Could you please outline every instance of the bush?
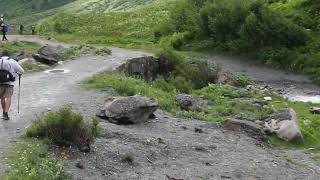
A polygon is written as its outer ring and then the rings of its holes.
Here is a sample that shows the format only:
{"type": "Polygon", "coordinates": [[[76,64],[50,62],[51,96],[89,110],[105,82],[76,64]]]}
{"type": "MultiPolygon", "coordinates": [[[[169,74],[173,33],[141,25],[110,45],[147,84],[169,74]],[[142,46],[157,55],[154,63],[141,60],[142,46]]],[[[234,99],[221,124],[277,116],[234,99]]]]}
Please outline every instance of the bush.
{"type": "Polygon", "coordinates": [[[244,75],[236,75],[235,74],[234,79],[236,83],[235,85],[238,87],[246,87],[246,86],[254,84],[254,80],[253,80],[248,77],[244,75]]]}
{"type": "Polygon", "coordinates": [[[62,146],[76,145],[77,147],[81,148],[90,146],[96,136],[99,134],[98,121],[94,120],[90,125],[85,123],[81,114],[73,112],[70,107],[67,106],[62,108],[55,112],[51,112],[45,115],[39,117],[27,130],[26,135],[29,137],[34,137],[39,138],[46,139],[55,144],[62,146]]]}
{"type": "Polygon", "coordinates": [[[160,67],[164,72],[162,73],[166,75],[165,77],[167,80],[169,76],[172,75],[175,77],[181,77],[185,78],[186,81],[190,81],[192,83],[193,87],[198,89],[206,86],[210,83],[214,83],[216,79],[217,75],[215,72],[214,68],[213,68],[209,65],[207,61],[203,60],[193,60],[195,59],[188,60],[186,59],[178,53],[170,49],[165,49],[161,51],[156,55],[159,57],[160,67]]]}

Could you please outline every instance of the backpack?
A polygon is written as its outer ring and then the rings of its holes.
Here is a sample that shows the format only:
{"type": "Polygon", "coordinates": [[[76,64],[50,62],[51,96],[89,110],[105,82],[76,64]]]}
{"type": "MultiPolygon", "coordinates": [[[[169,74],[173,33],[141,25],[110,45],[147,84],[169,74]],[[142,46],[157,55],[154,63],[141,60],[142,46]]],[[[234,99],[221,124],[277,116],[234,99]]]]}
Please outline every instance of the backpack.
{"type": "Polygon", "coordinates": [[[1,59],[0,75],[0,83],[6,83],[15,81],[15,78],[11,72],[7,70],[3,69],[3,61],[5,60],[1,59]]]}
{"type": "Polygon", "coordinates": [[[2,28],[3,32],[8,32],[9,30],[9,26],[6,24],[4,24],[2,28]]]}

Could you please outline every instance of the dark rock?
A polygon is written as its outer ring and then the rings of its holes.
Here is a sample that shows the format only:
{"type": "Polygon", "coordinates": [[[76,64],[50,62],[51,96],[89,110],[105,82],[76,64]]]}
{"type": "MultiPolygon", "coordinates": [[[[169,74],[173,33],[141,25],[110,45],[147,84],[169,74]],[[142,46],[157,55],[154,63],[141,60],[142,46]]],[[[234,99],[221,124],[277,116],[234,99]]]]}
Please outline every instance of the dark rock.
{"type": "Polygon", "coordinates": [[[147,56],[145,57],[129,59],[126,63],[122,65],[117,69],[121,72],[123,72],[131,76],[139,76],[143,78],[148,81],[156,78],[159,73],[160,75],[160,69],[159,60],[152,56],[147,56]]]}
{"type": "Polygon", "coordinates": [[[204,132],[201,128],[197,128],[196,126],[195,131],[197,133],[204,133],[204,132]]]}
{"type": "Polygon", "coordinates": [[[185,110],[189,110],[193,108],[196,104],[196,99],[190,95],[184,94],[180,94],[175,97],[175,100],[181,108],[185,110]]]}
{"type": "Polygon", "coordinates": [[[314,107],[310,109],[310,112],[313,114],[320,114],[320,108],[316,107],[314,107]]]}
{"type": "Polygon", "coordinates": [[[83,146],[79,147],[80,152],[89,153],[91,150],[90,146],[83,146]]]}
{"type": "Polygon", "coordinates": [[[19,62],[19,61],[28,57],[26,56],[25,52],[21,51],[22,52],[14,53],[12,57],[13,57],[13,59],[19,62]]]}
{"type": "Polygon", "coordinates": [[[211,102],[212,101],[202,99],[200,98],[196,98],[190,95],[186,94],[180,94],[175,97],[175,100],[180,107],[184,110],[190,111],[188,110],[194,110],[199,111],[213,105],[211,102]]]}
{"type": "Polygon", "coordinates": [[[38,50],[38,54],[33,54],[32,57],[37,61],[41,63],[49,65],[53,65],[57,63],[61,58],[57,52],[57,51],[54,47],[47,45],[45,45],[38,50]]]}
{"type": "Polygon", "coordinates": [[[262,129],[262,127],[255,123],[250,121],[234,119],[229,119],[225,121],[224,128],[235,131],[242,131],[246,133],[252,137],[259,140],[265,140],[266,137],[264,132],[262,129]]]}
{"type": "Polygon", "coordinates": [[[76,167],[80,169],[84,169],[84,165],[80,162],[77,162],[76,165],[76,167]]]}
{"type": "Polygon", "coordinates": [[[113,123],[120,124],[133,124],[142,123],[148,121],[149,118],[151,114],[152,114],[157,110],[158,106],[158,102],[153,99],[148,98],[140,96],[131,96],[129,97],[116,97],[108,98],[105,105],[104,109],[100,111],[101,112],[97,114],[97,116],[108,120],[113,123]]]}

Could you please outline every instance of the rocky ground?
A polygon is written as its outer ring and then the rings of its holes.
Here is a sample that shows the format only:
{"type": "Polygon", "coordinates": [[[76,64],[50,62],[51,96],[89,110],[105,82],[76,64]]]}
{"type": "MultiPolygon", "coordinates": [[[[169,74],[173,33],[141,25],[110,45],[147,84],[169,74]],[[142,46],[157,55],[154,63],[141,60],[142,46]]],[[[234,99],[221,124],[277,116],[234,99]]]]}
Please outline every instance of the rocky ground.
{"type": "MultiPolygon", "coordinates": [[[[304,179],[317,180],[320,176],[320,164],[313,161],[302,151],[284,151],[273,149],[243,133],[224,130],[219,123],[208,123],[196,120],[179,119],[163,111],[156,111],[156,118],[146,123],[138,125],[117,125],[104,121],[100,124],[102,128],[102,137],[98,139],[93,146],[93,151],[86,154],[80,153],[73,150],[67,150],[71,155],[64,163],[72,173],[75,179],[91,180],[134,179],[176,180],[225,179],[239,179],[248,180],[253,179],[280,180],[304,179]]],[[[111,56],[90,56],[78,58],[58,66],[59,69],[68,69],[70,73],[35,73],[24,76],[22,83],[22,96],[21,113],[17,115],[16,108],[11,111],[12,121],[0,123],[0,150],[4,152],[9,142],[29,125],[35,113],[46,112],[48,108],[53,110],[65,104],[71,104],[75,110],[81,112],[88,118],[93,117],[104,102],[104,99],[111,95],[109,91],[86,91],[80,87],[79,82],[84,79],[100,71],[113,69],[123,63],[126,59],[143,56],[148,54],[140,52],[113,48],[111,56]]],[[[20,39],[65,46],[69,45],[34,37],[19,37],[20,39]]],[[[291,85],[298,87],[303,83],[314,87],[309,81],[290,81],[291,85]]],[[[279,77],[295,79],[295,75],[282,73],[278,75],[274,74],[274,80],[279,77]]],[[[247,66],[242,72],[248,72],[253,67],[247,66]]],[[[264,71],[257,69],[255,71],[263,73],[264,71]]],[[[274,70],[268,70],[266,76],[274,70]]],[[[310,87],[310,91],[317,90],[310,87]]],[[[12,107],[17,107],[15,102],[12,107]]],[[[1,171],[5,168],[0,166],[1,171]]]]}

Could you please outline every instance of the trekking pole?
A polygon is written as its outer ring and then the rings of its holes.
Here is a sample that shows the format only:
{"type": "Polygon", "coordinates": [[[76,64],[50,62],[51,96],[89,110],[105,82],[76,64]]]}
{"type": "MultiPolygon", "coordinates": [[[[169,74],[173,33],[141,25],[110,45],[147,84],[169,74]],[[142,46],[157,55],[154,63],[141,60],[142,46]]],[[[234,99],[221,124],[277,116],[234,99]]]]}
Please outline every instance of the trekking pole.
{"type": "Polygon", "coordinates": [[[21,74],[19,74],[19,81],[18,94],[18,115],[20,112],[20,93],[21,79],[21,74]]]}

